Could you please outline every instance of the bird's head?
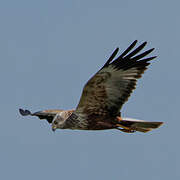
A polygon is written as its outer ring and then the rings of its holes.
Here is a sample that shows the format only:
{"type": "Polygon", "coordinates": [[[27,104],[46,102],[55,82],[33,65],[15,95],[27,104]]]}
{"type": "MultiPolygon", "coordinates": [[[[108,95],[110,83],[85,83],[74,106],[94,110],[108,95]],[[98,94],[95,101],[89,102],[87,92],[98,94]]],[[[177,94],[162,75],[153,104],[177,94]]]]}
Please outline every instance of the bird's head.
{"type": "Polygon", "coordinates": [[[55,131],[57,129],[64,129],[65,128],[65,124],[66,118],[67,120],[66,113],[65,112],[61,112],[57,114],[56,115],[53,120],[52,125],[52,130],[55,131]]]}

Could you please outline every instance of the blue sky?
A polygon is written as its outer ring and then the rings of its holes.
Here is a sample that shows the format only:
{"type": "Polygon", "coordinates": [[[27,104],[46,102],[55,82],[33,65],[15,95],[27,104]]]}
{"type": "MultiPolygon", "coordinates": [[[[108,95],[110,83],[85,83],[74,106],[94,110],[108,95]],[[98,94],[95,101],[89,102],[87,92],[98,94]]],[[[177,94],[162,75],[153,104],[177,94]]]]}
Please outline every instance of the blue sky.
{"type": "Polygon", "coordinates": [[[0,5],[0,52],[0,73],[1,91],[0,95],[1,113],[0,140],[1,144],[0,153],[0,178],[5,180],[14,179],[51,179],[98,179],[108,180],[113,179],[144,179],[148,180],[161,179],[167,180],[180,178],[180,158],[179,129],[180,123],[179,114],[179,73],[180,59],[179,55],[180,27],[179,18],[180,14],[179,10],[180,2],[176,0],[171,1],[139,0],[134,1],[126,0],[97,1],[93,0],[89,1],[75,0],[77,1],[37,0],[26,1],[20,0],[1,0],[0,5]],[[95,132],[82,131],[60,130],[53,133],[48,123],[31,117],[24,118],[18,114],[18,107],[25,108],[35,111],[52,108],[69,109],[76,107],[82,91],[83,86],[86,82],[104,63],[116,47],[120,48],[122,52],[130,43],[136,39],[140,42],[149,41],[146,49],[156,47],[152,54],[158,56],[139,81],[136,89],[127,103],[123,107],[121,115],[145,120],[164,121],[165,123],[162,127],[147,134],[138,133],[134,134],[127,134],[112,130],[95,132]]]}

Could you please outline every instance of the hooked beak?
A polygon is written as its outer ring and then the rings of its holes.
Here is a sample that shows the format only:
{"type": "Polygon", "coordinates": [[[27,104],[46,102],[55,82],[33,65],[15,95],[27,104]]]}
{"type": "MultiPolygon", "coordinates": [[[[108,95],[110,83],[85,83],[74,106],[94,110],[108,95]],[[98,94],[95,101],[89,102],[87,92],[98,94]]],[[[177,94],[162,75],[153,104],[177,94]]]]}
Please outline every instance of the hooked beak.
{"type": "Polygon", "coordinates": [[[56,131],[56,127],[52,127],[52,131],[55,132],[56,131]]]}

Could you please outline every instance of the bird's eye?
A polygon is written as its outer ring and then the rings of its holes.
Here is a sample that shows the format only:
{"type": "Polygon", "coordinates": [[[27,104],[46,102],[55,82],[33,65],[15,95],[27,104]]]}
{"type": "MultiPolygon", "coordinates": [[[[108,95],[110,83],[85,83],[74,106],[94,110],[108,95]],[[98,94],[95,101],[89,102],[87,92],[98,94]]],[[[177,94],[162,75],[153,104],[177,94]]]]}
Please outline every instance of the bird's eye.
{"type": "Polygon", "coordinates": [[[54,121],[54,124],[57,125],[59,123],[56,121],[54,121]]]}

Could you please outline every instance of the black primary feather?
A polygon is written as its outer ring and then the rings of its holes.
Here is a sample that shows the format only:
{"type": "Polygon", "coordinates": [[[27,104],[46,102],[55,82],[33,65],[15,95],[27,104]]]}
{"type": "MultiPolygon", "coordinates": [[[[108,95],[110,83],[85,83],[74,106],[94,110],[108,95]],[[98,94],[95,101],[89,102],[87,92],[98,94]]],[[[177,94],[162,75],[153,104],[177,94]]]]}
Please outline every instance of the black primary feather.
{"type": "Polygon", "coordinates": [[[28,110],[24,110],[20,108],[19,111],[22,116],[25,116],[32,115],[30,111],[28,110]]]}

